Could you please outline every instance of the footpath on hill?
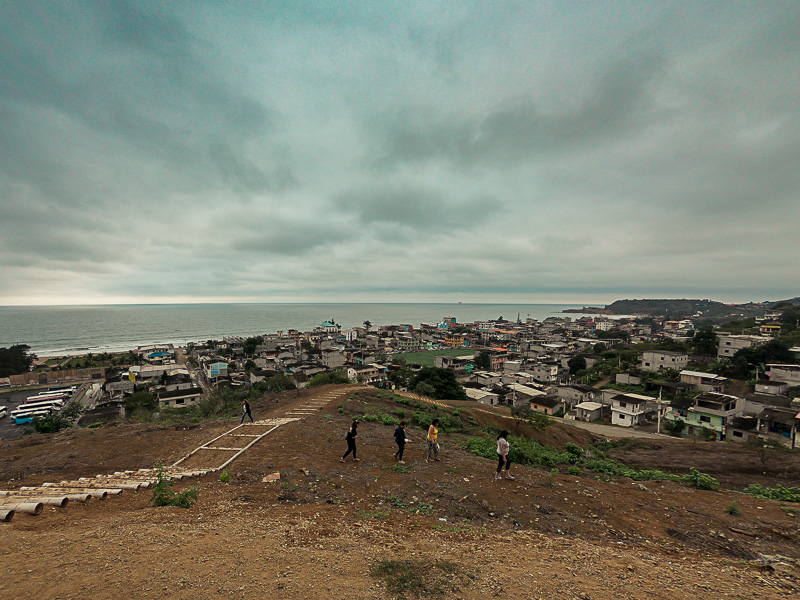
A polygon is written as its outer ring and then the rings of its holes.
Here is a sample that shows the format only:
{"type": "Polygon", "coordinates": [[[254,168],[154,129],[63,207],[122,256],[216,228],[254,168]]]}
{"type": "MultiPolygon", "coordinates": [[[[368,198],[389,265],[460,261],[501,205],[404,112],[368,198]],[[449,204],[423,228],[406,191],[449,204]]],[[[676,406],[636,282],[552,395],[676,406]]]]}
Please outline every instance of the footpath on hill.
{"type": "MultiPolygon", "coordinates": [[[[463,450],[466,440],[494,427],[509,428],[509,419],[461,407],[462,428],[441,433],[441,462],[425,463],[424,431],[410,426],[405,467],[394,463],[393,425],[381,423],[381,415],[423,419],[433,411],[400,403],[390,394],[353,386],[328,387],[265,397],[252,405],[255,418],[279,418],[334,396],[323,408],[275,430],[234,461],[227,484],[216,474],[174,484],[178,491],[198,485],[199,501],[190,509],[150,506],[147,490],[60,509],[48,508],[39,516],[18,515],[0,528],[4,551],[0,598],[392,598],[402,591],[454,598],[786,598],[800,594],[800,508],[797,504],[759,499],[733,492],[702,491],[674,482],[611,480],[514,465],[515,481],[493,481],[495,463],[463,450]],[[360,462],[337,462],[346,447],[342,435],[353,417],[362,418],[357,442],[360,462]],[[264,481],[279,472],[278,481],[264,481]]],[[[90,430],[71,430],[50,436],[34,435],[0,444],[0,476],[6,488],[171,463],[238,423],[238,415],[229,420],[184,428],[128,423],[90,430]]],[[[739,489],[754,478],[765,484],[797,482],[798,455],[784,455],[779,466],[746,449],[724,453],[726,445],[646,440],[619,446],[612,450],[629,465],[685,472],[694,460],[729,487],[739,489]],[[712,469],[716,463],[724,470],[742,469],[726,479],[712,469]]],[[[560,424],[539,431],[519,429],[542,444],[564,448],[568,442],[587,448],[592,441],[591,433],[560,424]]]]}

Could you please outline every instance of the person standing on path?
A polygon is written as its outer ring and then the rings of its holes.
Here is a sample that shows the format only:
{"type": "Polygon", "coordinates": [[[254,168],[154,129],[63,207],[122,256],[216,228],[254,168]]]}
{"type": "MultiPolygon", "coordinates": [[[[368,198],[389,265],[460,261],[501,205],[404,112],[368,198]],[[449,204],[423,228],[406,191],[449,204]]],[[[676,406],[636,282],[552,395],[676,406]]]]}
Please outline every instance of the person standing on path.
{"type": "Polygon", "coordinates": [[[438,436],[438,429],[439,421],[438,419],[434,419],[429,427],[427,437],[428,452],[426,462],[435,461],[439,461],[438,455],[439,451],[438,436]]]}
{"type": "Polygon", "coordinates": [[[405,421],[401,421],[394,433],[395,440],[398,446],[398,450],[393,456],[398,459],[398,464],[406,464],[403,460],[403,455],[405,447],[405,443],[411,441],[411,440],[407,438],[406,429],[407,424],[405,421]]]}
{"type": "Polygon", "coordinates": [[[243,414],[241,418],[240,425],[244,422],[245,417],[249,417],[252,424],[254,420],[251,413],[251,409],[248,401],[245,399],[243,402],[243,414]]]}
{"type": "Polygon", "coordinates": [[[510,444],[507,439],[509,434],[508,430],[503,430],[497,437],[497,451],[499,462],[494,479],[498,480],[502,479],[501,473],[504,467],[505,469],[505,478],[511,480],[516,479],[509,473],[510,463],[509,453],[510,449],[510,444]]]}
{"type": "Polygon", "coordinates": [[[354,461],[359,462],[361,460],[357,458],[357,454],[355,438],[357,437],[358,420],[354,420],[345,437],[347,444],[347,450],[339,461],[339,462],[344,463],[347,456],[352,453],[354,461]]]}

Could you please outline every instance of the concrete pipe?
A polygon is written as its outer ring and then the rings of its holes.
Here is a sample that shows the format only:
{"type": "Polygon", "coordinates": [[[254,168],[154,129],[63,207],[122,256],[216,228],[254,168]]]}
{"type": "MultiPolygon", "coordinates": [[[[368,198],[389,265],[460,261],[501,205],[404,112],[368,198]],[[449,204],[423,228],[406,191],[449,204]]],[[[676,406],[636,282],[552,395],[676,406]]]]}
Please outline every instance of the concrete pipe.
{"type": "Polygon", "coordinates": [[[49,506],[53,506],[59,508],[65,508],[69,502],[69,498],[65,495],[59,495],[57,496],[5,496],[2,502],[8,501],[25,502],[37,502],[49,506]]]}
{"type": "Polygon", "coordinates": [[[0,521],[5,522],[10,522],[13,518],[15,511],[10,509],[0,509],[0,521]]]}
{"type": "Polygon", "coordinates": [[[20,491],[26,492],[26,495],[30,495],[54,493],[62,493],[67,495],[76,494],[85,494],[94,498],[101,499],[106,499],[110,492],[112,493],[116,492],[117,494],[122,492],[122,490],[88,489],[75,488],[35,487],[21,486],[20,491]]]}
{"type": "Polygon", "coordinates": [[[50,490],[71,491],[77,491],[89,493],[98,492],[104,492],[108,495],[119,495],[124,491],[120,488],[116,487],[103,487],[101,486],[95,487],[87,485],[83,481],[79,485],[66,483],[67,484],[47,483],[43,483],[41,487],[50,490]]]}
{"type": "Polygon", "coordinates": [[[97,480],[85,478],[82,478],[76,481],[67,481],[61,482],[61,487],[78,486],[89,488],[107,488],[111,487],[128,490],[138,491],[141,486],[139,483],[133,482],[124,482],[116,480],[97,480]]]}
{"type": "Polygon", "coordinates": [[[4,502],[0,503],[0,510],[10,510],[19,513],[24,513],[33,515],[37,515],[41,513],[43,509],[43,504],[40,502],[24,501],[26,502],[12,502],[6,503],[4,502]]]}

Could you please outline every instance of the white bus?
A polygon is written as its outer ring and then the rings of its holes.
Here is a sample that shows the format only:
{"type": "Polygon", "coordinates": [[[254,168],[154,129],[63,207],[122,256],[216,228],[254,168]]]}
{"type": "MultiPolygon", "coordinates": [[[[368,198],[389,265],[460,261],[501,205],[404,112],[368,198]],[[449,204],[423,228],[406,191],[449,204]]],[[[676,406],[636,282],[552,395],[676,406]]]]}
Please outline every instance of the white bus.
{"type": "Polygon", "coordinates": [[[77,387],[75,386],[68,387],[55,389],[51,389],[39,392],[39,396],[40,395],[63,394],[70,395],[76,391],[77,387]]]}
{"type": "Polygon", "coordinates": [[[27,397],[26,403],[34,403],[39,401],[48,400],[62,400],[66,398],[68,394],[62,393],[49,393],[45,395],[39,395],[27,397]]]}
{"type": "Polygon", "coordinates": [[[5,406],[0,406],[0,418],[2,418],[6,416],[8,411],[7,407],[5,406]]]}
{"type": "Polygon", "coordinates": [[[63,402],[59,400],[54,401],[44,401],[27,405],[21,405],[17,409],[13,409],[9,414],[13,417],[19,415],[43,410],[49,412],[60,410],[63,406],[63,402]]]}

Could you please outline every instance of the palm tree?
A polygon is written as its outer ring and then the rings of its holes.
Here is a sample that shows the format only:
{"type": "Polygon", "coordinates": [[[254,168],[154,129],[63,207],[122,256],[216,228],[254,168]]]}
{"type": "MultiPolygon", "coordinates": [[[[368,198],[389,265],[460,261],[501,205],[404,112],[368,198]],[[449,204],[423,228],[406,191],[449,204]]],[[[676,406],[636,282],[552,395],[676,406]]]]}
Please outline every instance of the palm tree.
{"type": "Polygon", "coordinates": [[[363,323],[364,327],[366,328],[367,332],[369,332],[371,327],[371,321],[369,320],[365,320],[363,323]]]}

